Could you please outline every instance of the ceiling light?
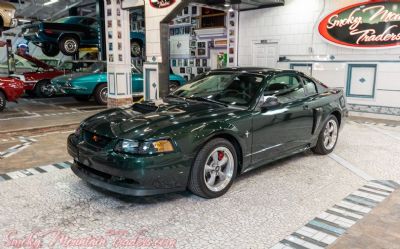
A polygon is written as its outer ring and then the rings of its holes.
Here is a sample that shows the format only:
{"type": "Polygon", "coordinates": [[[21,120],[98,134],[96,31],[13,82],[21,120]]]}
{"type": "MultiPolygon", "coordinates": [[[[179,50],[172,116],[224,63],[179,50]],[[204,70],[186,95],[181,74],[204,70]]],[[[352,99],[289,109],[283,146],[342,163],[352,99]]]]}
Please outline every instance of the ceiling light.
{"type": "Polygon", "coordinates": [[[51,0],[49,1],[44,3],[43,6],[45,6],[53,4],[58,2],[60,0],[51,0]]]}
{"type": "Polygon", "coordinates": [[[234,10],[232,6],[231,5],[228,11],[230,12],[234,12],[234,10]]]}

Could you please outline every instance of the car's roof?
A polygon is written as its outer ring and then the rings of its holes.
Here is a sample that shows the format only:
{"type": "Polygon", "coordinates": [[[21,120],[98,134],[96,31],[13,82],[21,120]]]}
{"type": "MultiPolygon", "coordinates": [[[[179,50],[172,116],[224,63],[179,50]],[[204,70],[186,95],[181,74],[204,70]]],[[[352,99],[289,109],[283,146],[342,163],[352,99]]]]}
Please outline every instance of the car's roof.
{"type": "Polygon", "coordinates": [[[270,68],[254,67],[231,67],[233,68],[228,68],[212,70],[211,72],[243,72],[248,73],[261,74],[265,75],[267,74],[274,73],[287,72],[298,73],[303,74],[300,72],[295,70],[277,69],[270,68]]]}

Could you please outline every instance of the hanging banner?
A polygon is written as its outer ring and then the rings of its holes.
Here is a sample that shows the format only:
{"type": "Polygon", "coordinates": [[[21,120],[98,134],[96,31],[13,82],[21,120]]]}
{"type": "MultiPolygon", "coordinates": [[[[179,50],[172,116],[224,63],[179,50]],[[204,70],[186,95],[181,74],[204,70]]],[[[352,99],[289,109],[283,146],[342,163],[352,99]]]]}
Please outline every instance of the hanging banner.
{"type": "Polygon", "coordinates": [[[319,33],[328,41],[337,45],[355,48],[380,48],[400,46],[400,0],[372,0],[372,1],[355,4],[336,11],[332,13],[322,20],[319,26],[319,33]]]}
{"type": "Polygon", "coordinates": [[[175,0],[149,0],[152,7],[157,8],[165,8],[170,6],[174,4],[175,2],[175,0]]]}

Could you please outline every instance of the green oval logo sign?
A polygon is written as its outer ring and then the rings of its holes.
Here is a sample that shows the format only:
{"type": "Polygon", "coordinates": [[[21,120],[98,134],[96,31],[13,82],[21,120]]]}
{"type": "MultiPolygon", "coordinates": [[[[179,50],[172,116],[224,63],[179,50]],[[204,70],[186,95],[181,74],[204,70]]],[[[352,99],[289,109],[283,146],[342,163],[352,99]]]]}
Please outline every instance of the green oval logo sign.
{"type": "Polygon", "coordinates": [[[322,20],[319,26],[319,33],[327,40],[332,43],[343,46],[355,48],[380,48],[400,46],[400,0],[375,0],[356,4],[341,9],[332,13],[322,20]]]}

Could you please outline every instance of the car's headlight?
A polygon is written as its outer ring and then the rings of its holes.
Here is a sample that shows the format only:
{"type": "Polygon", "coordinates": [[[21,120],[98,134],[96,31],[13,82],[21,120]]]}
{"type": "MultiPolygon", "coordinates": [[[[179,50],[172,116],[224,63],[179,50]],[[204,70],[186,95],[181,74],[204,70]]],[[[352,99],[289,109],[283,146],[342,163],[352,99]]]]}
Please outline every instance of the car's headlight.
{"type": "Polygon", "coordinates": [[[122,140],[118,142],[114,150],[119,153],[122,153],[136,155],[146,155],[165,153],[169,153],[174,151],[174,147],[171,141],[167,139],[160,139],[162,140],[148,141],[123,140],[122,140]]]}

